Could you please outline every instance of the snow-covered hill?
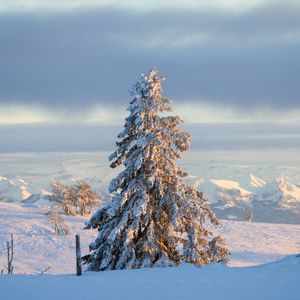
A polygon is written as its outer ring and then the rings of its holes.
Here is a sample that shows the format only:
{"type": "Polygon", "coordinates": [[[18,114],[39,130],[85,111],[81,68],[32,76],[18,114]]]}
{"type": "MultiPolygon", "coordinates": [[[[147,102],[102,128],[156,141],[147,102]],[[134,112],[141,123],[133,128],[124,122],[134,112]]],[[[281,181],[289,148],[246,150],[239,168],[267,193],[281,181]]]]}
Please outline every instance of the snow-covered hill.
{"type": "MultiPolygon", "coordinates": [[[[70,234],[66,236],[57,236],[49,222],[46,215],[49,210],[49,206],[39,206],[35,204],[22,204],[0,203],[0,270],[6,263],[6,254],[5,241],[9,239],[10,233],[13,233],[15,241],[15,273],[24,274],[37,274],[46,267],[52,267],[47,273],[52,274],[66,274],[74,272],[75,251],[74,242],[74,236],[77,232],[81,235],[83,255],[88,252],[88,244],[95,239],[97,231],[83,229],[86,218],[65,216],[63,217],[69,229],[70,234]]],[[[242,221],[234,221],[222,220],[222,226],[217,230],[225,239],[231,251],[230,266],[249,266],[271,262],[291,254],[300,253],[300,225],[275,224],[259,223],[250,223],[242,221]]]]}
{"type": "Polygon", "coordinates": [[[253,223],[241,221],[222,221],[223,226],[217,229],[223,236],[231,252],[229,265],[216,264],[198,268],[186,264],[178,267],[119,271],[110,271],[98,273],[87,273],[80,277],[74,276],[75,268],[75,245],[74,236],[78,232],[81,236],[83,256],[88,251],[87,246],[95,237],[97,232],[93,230],[82,230],[86,218],[78,217],[64,217],[65,221],[69,227],[70,234],[66,236],[59,236],[55,235],[45,216],[50,207],[24,204],[0,203],[0,266],[6,265],[5,241],[9,239],[10,232],[14,235],[15,244],[14,273],[28,275],[0,275],[0,282],[1,298],[14,300],[23,299],[43,299],[47,300],[60,299],[146,299],[231,299],[270,299],[274,300],[279,299],[295,300],[300,298],[300,257],[291,254],[300,253],[300,225],[253,223]],[[48,267],[51,267],[44,275],[38,275],[48,267]],[[38,276],[27,276],[31,274],[38,276]]]}

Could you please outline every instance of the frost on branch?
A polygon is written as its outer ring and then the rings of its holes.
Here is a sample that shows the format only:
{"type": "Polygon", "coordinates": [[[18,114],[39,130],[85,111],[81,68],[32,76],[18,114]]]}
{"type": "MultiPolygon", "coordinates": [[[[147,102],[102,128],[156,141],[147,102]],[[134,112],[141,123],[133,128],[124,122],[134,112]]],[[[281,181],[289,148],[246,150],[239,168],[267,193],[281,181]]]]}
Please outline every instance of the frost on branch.
{"type": "Polygon", "coordinates": [[[190,186],[186,183],[185,178],[188,174],[175,164],[175,160],[181,158],[182,154],[190,148],[191,140],[190,135],[181,130],[182,121],[179,116],[160,114],[164,112],[171,112],[171,100],[162,96],[161,79],[156,70],[152,69],[148,75],[142,75],[142,79],[135,84],[131,94],[133,98],[128,107],[129,115],[125,121],[124,129],[118,136],[117,149],[109,158],[112,168],[123,165],[124,169],[111,183],[109,189],[113,197],[112,202],[95,213],[86,227],[91,228],[98,228],[98,236],[94,242],[90,244],[91,254],[85,257],[89,270],[96,271],[149,267],[172,266],[185,262],[192,263],[200,266],[213,262],[226,261],[229,253],[221,238],[216,236],[206,228],[205,223],[209,222],[217,225],[218,221],[202,194],[197,189],[190,186]]]}

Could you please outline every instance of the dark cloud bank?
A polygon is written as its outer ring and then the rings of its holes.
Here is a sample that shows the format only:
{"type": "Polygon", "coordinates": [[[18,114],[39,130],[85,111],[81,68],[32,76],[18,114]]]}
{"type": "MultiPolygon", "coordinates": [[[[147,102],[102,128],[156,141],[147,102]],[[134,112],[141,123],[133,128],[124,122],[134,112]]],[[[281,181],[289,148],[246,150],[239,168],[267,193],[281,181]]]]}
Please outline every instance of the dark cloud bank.
{"type": "Polygon", "coordinates": [[[84,108],[97,103],[108,105],[120,104],[126,106],[128,99],[127,91],[140,73],[155,65],[168,79],[164,86],[167,95],[182,101],[207,101],[244,108],[269,107],[276,109],[291,109],[300,107],[300,54],[300,6],[284,1],[282,5],[261,6],[242,15],[216,11],[200,11],[178,10],[138,12],[108,8],[91,11],[80,11],[46,14],[8,14],[0,16],[0,103],[38,104],[55,109],[62,107],[84,108]]]}

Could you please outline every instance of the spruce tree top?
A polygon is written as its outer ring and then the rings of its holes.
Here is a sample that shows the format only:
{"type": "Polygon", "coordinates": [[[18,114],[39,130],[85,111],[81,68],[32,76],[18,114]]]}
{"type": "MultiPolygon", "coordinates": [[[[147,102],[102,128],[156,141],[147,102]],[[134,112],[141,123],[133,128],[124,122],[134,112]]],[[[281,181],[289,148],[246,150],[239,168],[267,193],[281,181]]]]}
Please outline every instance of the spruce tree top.
{"type": "Polygon", "coordinates": [[[182,121],[178,116],[170,115],[166,116],[166,112],[171,113],[171,100],[162,95],[161,78],[155,68],[147,75],[142,75],[142,79],[136,83],[131,93],[133,98],[128,108],[129,114],[125,121],[124,130],[118,135],[117,150],[109,157],[112,169],[123,164],[124,170],[110,183],[109,190],[112,196],[112,202],[98,211],[90,220],[88,227],[98,228],[99,234],[96,240],[89,246],[92,252],[87,258],[90,270],[98,271],[102,270],[177,265],[181,262],[190,262],[200,266],[210,262],[227,260],[228,252],[220,237],[215,237],[205,226],[205,222],[209,221],[214,224],[218,224],[218,220],[207,204],[202,194],[196,189],[188,185],[184,179],[188,174],[174,164],[176,159],[181,158],[182,154],[190,148],[191,140],[190,135],[182,131],[180,127],[182,121]]]}

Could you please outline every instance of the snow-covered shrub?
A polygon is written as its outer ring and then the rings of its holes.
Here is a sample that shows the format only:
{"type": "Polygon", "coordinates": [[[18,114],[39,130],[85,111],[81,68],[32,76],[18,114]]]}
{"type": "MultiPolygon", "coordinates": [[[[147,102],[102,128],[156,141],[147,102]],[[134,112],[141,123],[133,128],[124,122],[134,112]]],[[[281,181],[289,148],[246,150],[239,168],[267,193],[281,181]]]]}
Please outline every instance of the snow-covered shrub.
{"type": "Polygon", "coordinates": [[[91,212],[92,207],[96,206],[100,202],[101,196],[100,194],[95,192],[89,184],[83,181],[78,182],[73,185],[65,185],[58,181],[53,181],[51,188],[51,193],[50,200],[60,203],[64,211],[68,215],[74,215],[79,214],[83,215],[91,212]]]}
{"type": "Polygon", "coordinates": [[[50,199],[55,202],[59,203],[62,207],[64,211],[67,215],[74,215],[75,213],[74,207],[73,192],[71,188],[57,180],[52,183],[51,190],[51,194],[50,199]]]}
{"type": "Polygon", "coordinates": [[[97,239],[90,246],[91,254],[84,257],[88,265],[88,270],[97,271],[116,269],[168,266],[173,266],[185,261],[199,266],[213,262],[226,261],[229,253],[221,238],[215,235],[206,228],[205,223],[207,221],[215,225],[219,224],[215,214],[209,207],[205,198],[197,189],[188,185],[184,179],[188,174],[175,164],[175,160],[181,158],[183,152],[189,150],[191,142],[191,136],[179,128],[183,122],[179,116],[166,114],[171,111],[171,100],[162,96],[161,79],[156,70],[152,69],[149,75],[142,75],[142,79],[135,84],[132,93],[133,98],[128,108],[129,114],[125,122],[124,129],[118,136],[117,149],[109,158],[112,168],[123,165],[124,169],[117,177],[112,180],[109,189],[113,197],[112,202],[97,211],[87,224],[87,228],[98,228],[99,232],[97,239]]]}
{"type": "Polygon", "coordinates": [[[243,213],[245,218],[248,222],[252,222],[253,216],[253,212],[249,210],[245,209],[243,209],[243,213]]]}
{"type": "Polygon", "coordinates": [[[54,226],[55,234],[60,235],[65,235],[69,233],[68,231],[68,227],[67,226],[64,222],[60,211],[53,208],[47,215],[49,220],[50,224],[54,226]]]}
{"type": "Polygon", "coordinates": [[[92,186],[87,183],[82,181],[77,183],[73,186],[73,202],[77,212],[78,213],[82,215],[86,214],[91,212],[92,207],[93,207],[99,203],[100,199],[100,195],[94,191],[93,192],[92,186]]]}

